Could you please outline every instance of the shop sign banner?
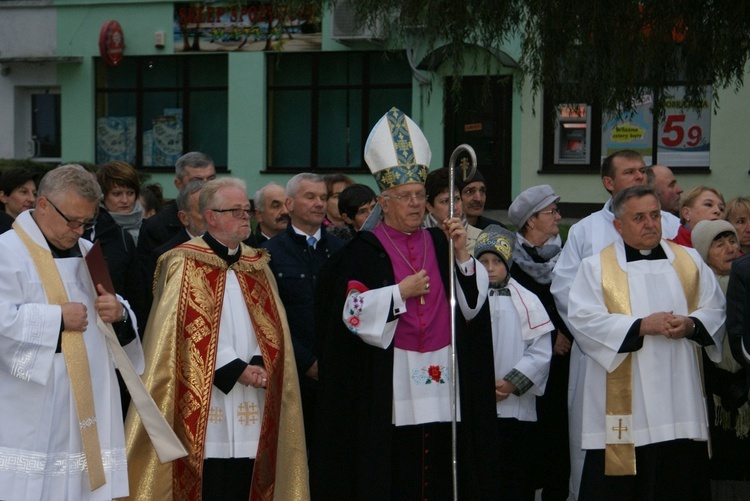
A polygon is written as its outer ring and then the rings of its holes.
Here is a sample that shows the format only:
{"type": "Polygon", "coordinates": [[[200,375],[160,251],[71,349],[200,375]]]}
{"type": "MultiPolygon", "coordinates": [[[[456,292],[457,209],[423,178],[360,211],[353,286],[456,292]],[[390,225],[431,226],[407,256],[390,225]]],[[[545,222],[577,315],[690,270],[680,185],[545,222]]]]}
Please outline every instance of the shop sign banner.
{"type": "Polygon", "coordinates": [[[659,128],[657,144],[657,156],[659,163],[674,167],[709,167],[710,144],[711,86],[706,88],[706,97],[700,110],[683,109],[684,87],[677,87],[670,89],[671,96],[665,103],[665,117],[659,128]]]}
{"type": "Polygon", "coordinates": [[[183,52],[270,51],[320,51],[322,47],[321,20],[319,12],[313,13],[309,6],[276,6],[267,2],[252,1],[242,2],[187,2],[175,3],[174,12],[174,52],[183,52]]]}
{"type": "Polygon", "coordinates": [[[630,149],[638,152],[644,157],[644,161],[648,164],[652,163],[653,147],[653,125],[654,121],[651,109],[653,104],[652,95],[648,94],[641,97],[640,102],[636,103],[636,112],[630,115],[614,117],[605,115],[603,119],[602,132],[602,159],[614,152],[625,149],[630,149]]]}

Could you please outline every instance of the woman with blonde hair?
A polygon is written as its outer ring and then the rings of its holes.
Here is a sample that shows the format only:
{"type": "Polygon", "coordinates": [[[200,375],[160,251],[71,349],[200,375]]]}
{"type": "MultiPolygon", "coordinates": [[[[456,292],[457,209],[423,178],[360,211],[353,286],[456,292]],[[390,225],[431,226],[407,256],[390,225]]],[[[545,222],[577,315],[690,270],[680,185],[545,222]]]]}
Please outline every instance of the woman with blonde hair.
{"type": "Polygon", "coordinates": [[[693,247],[691,236],[691,231],[700,221],[721,219],[724,212],[725,203],[722,195],[716,188],[700,185],[694,187],[685,193],[683,193],[680,214],[680,219],[681,225],[678,230],[678,234],[672,241],[687,247],[693,247]]]}
{"type": "Polygon", "coordinates": [[[738,235],[740,249],[743,255],[750,252],[750,197],[746,197],[742,196],[731,199],[727,204],[724,213],[724,219],[732,224],[738,235]]]}

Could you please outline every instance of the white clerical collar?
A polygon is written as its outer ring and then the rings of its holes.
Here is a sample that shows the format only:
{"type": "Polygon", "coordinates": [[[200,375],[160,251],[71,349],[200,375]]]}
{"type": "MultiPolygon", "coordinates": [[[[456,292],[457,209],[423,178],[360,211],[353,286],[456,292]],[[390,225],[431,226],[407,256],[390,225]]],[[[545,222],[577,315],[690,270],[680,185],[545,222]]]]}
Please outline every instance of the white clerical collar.
{"type": "Polygon", "coordinates": [[[185,230],[187,234],[190,238],[191,239],[198,237],[203,235],[204,234],[194,235],[186,228],[185,229],[185,230]]]}
{"type": "Polygon", "coordinates": [[[306,238],[311,236],[315,238],[317,243],[321,238],[321,228],[319,227],[315,233],[311,235],[310,235],[293,225],[292,226],[293,231],[297,234],[305,237],[306,238]]]}

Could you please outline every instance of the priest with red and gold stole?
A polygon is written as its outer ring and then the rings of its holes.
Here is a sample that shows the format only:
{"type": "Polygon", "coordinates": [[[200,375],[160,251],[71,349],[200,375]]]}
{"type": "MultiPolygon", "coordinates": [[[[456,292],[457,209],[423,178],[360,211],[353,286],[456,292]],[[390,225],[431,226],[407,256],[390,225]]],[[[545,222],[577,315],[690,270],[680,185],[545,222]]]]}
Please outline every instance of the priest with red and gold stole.
{"type": "Polygon", "coordinates": [[[130,412],[126,426],[131,494],[134,499],[172,499],[303,500],[309,498],[306,454],[298,382],[285,312],[278,295],[276,283],[268,267],[269,253],[241,244],[250,234],[250,205],[243,180],[224,178],[205,183],[198,203],[206,223],[206,233],[175,248],[159,258],[154,304],[144,339],[147,369],[143,381],[188,451],[188,457],[161,465],[136,414],[130,412]]]}

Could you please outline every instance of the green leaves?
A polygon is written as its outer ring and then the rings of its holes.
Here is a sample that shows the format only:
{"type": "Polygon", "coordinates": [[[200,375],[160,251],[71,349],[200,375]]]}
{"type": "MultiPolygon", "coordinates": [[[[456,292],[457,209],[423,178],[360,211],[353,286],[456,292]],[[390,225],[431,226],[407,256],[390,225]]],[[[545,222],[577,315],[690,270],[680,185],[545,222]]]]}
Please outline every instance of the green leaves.
{"type": "Polygon", "coordinates": [[[535,94],[543,91],[558,102],[599,102],[605,111],[628,112],[644,93],[653,92],[659,102],[665,88],[677,84],[686,85],[686,100],[692,108],[703,102],[705,85],[712,84],[714,89],[742,86],[750,47],[750,4],[733,0],[495,0],[350,0],[363,24],[386,26],[387,47],[414,47],[419,59],[440,47],[449,46],[443,55],[451,64],[453,76],[460,76],[469,62],[487,68],[493,52],[503,51],[517,58],[523,78],[516,79],[520,86],[526,80],[535,94]],[[466,50],[467,44],[482,47],[487,51],[466,50]]]}

